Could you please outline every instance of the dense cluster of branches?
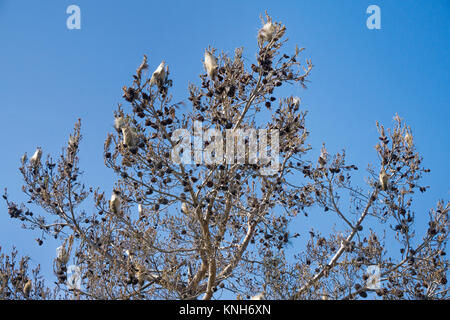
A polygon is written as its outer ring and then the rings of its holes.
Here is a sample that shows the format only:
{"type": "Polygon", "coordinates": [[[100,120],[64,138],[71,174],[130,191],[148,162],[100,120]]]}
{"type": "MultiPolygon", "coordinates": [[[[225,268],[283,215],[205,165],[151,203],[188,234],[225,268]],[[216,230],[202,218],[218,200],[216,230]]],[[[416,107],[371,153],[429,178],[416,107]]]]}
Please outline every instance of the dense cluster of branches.
{"type": "MultiPolygon", "coordinates": [[[[173,103],[170,95],[172,84],[168,67],[164,61],[150,76],[146,56],[133,77],[132,84],[123,88],[126,106],[119,105],[115,113],[115,132],[108,134],[104,148],[104,164],[118,176],[110,198],[105,192],[84,186],[81,181],[82,173],[78,165],[81,122],[77,123],[66,147],[58,160],[54,161],[50,156],[41,161],[41,151],[29,160],[24,155],[20,169],[25,182],[23,190],[30,200],[25,204],[17,204],[4,195],[11,218],[20,219],[26,228],[42,230],[45,236],[38,240],[39,246],[49,235],[63,241],[54,263],[57,286],[53,292],[45,287],[36,270],[29,274],[25,257],[16,267],[14,251],[11,257],[0,255],[0,299],[76,297],[84,299],[209,299],[220,297],[219,293],[228,292],[226,297],[280,299],[354,299],[372,292],[385,299],[448,299],[446,247],[449,226],[448,217],[449,203],[441,201],[429,213],[429,226],[421,241],[417,240],[413,202],[415,195],[427,189],[419,184],[422,174],[430,170],[422,168],[422,159],[415,148],[411,131],[397,115],[391,130],[378,125],[380,136],[376,149],[380,162],[368,169],[367,185],[357,187],[351,182],[358,168],[346,162],[344,152],[330,156],[324,146],[318,160],[311,161],[305,121],[306,112],[300,109],[300,99],[296,97],[277,98],[277,89],[292,83],[303,86],[312,68],[311,61],[300,62],[301,48],[290,54],[283,53],[285,26],[266,17],[258,36],[258,50],[255,62],[249,66],[244,63],[242,49],[237,49],[232,57],[224,53],[217,56],[212,48],[205,52],[205,73],[200,76],[200,85],[190,84],[188,99],[193,111],[187,112],[184,103],[173,103]],[[175,164],[170,155],[177,142],[171,135],[177,129],[194,130],[195,121],[201,121],[204,128],[215,128],[225,135],[225,130],[264,128],[279,130],[279,171],[265,176],[260,170],[267,163],[175,164]],[[289,226],[314,207],[327,211],[327,217],[344,226],[342,231],[326,231],[312,230],[304,248],[295,248],[295,257],[288,257],[286,245],[299,235],[289,226]],[[368,281],[367,267],[374,265],[380,268],[380,286],[374,289],[368,281]],[[68,285],[68,262],[77,266],[81,281],[80,287],[68,285]],[[384,244],[384,234],[374,221],[381,226],[390,226],[397,242],[384,244]],[[85,209],[81,204],[92,195],[95,209],[85,209]],[[30,209],[29,204],[42,208],[42,215],[30,209]],[[367,225],[369,215],[373,225],[367,225]]],[[[205,148],[211,141],[205,140],[200,148],[205,148]]]]}

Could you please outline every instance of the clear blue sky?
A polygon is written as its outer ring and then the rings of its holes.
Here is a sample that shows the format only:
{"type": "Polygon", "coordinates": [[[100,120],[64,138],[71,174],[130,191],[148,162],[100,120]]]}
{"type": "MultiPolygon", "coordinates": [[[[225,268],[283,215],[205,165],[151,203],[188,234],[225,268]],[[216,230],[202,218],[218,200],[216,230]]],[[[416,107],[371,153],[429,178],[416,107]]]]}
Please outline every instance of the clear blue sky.
{"type": "MultiPolygon", "coordinates": [[[[291,49],[297,44],[306,48],[303,58],[311,58],[314,66],[308,90],[293,88],[284,92],[302,97],[302,105],[310,111],[307,121],[311,134],[309,141],[318,155],[322,141],[326,143],[330,152],[346,149],[349,160],[363,169],[370,163],[376,164],[377,158],[373,146],[377,143],[376,119],[389,127],[396,112],[412,127],[417,147],[424,157],[424,165],[432,170],[423,183],[431,186],[431,190],[418,198],[418,210],[424,210],[433,206],[438,198],[449,200],[450,176],[448,167],[449,149],[450,91],[450,1],[419,1],[316,1],[233,1],[114,1],[60,0],[44,1],[0,0],[0,151],[0,188],[8,187],[12,199],[22,200],[19,160],[23,152],[33,153],[37,145],[43,147],[45,154],[58,155],[77,119],[82,118],[81,165],[86,174],[84,180],[89,185],[98,186],[110,193],[114,179],[111,171],[103,167],[102,150],[107,132],[112,130],[113,111],[121,100],[122,86],[131,83],[131,76],[145,53],[149,58],[150,68],[155,68],[163,58],[169,64],[173,80],[175,101],[186,97],[188,81],[198,81],[198,73],[203,72],[202,57],[205,46],[212,45],[231,54],[236,47],[245,47],[244,56],[251,62],[255,57],[257,31],[260,26],[259,14],[267,10],[275,19],[286,24],[291,49]],[[67,30],[66,25],[66,9],[71,3],[81,7],[81,30],[67,30]],[[381,7],[381,30],[367,30],[366,25],[366,9],[371,3],[381,7]]],[[[8,252],[13,244],[24,254],[29,254],[44,267],[44,275],[52,272],[48,258],[54,256],[56,243],[50,241],[39,248],[34,240],[40,233],[22,230],[18,221],[8,219],[5,204],[0,202],[0,245],[8,252]]]]}

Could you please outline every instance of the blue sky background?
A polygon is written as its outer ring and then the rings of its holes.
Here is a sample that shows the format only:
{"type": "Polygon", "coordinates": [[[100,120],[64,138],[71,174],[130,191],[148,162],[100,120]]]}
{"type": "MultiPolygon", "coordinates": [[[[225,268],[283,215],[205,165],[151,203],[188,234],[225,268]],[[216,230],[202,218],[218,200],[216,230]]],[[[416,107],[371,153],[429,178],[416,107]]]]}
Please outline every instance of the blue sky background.
{"type": "MultiPolygon", "coordinates": [[[[363,1],[234,1],[119,1],[53,0],[44,1],[0,0],[0,151],[0,188],[7,187],[12,200],[24,200],[21,190],[22,180],[18,169],[20,156],[25,152],[32,154],[37,146],[42,146],[45,156],[49,153],[56,157],[61,151],[78,118],[82,119],[81,167],[85,172],[84,182],[110,193],[115,177],[103,166],[102,149],[107,132],[112,131],[113,111],[118,103],[123,102],[121,86],[131,84],[131,76],[141,61],[143,54],[148,54],[150,69],[155,68],[163,58],[170,66],[175,102],[186,98],[188,81],[198,82],[198,74],[203,72],[202,60],[204,48],[211,45],[232,55],[236,47],[245,47],[244,56],[249,63],[255,61],[256,37],[260,24],[259,15],[266,10],[277,20],[287,25],[288,49],[306,47],[303,58],[311,58],[314,65],[308,91],[295,87],[284,89],[286,94],[302,96],[302,106],[308,110],[307,124],[311,133],[309,141],[314,149],[313,154],[318,156],[322,142],[326,142],[329,152],[338,152],[345,147],[349,161],[364,169],[369,163],[378,164],[374,146],[377,142],[376,119],[389,127],[396,112],[412,127],[417,148],[425,158],[424,165],[432,169],[422,184],[431,186],[430,191],[417,197],[417,210],[422,211],[423,220],[417,221],[425,228],[425,210],[433,206],[437,199],[450,199],[449,149],[450,55],[450,1],[363,1]],[[71,3],[81,7],[81,30],[67,30],[66,25],[66,9],[71,3]],[[369,30],[366,26],[366,9],[371,3],[381,7],[381,30],[369,30]]],[[[10,220],[5,204],[0,202],[0,245],[6,252],[14,245],[24,254],[32,255],[34,263],[41,263],[45,275],[51,275],[51,264],[57,243],[49,240],[40,248],[33,239],[41,235],[37,232],[24,231],[17,220],[10,220]]],[[[310,227],[320,227],[324,219],[312,217],[304,222],[310,227]]],[[[364,183],[362,174],[358,182],[364,183]]]]}

